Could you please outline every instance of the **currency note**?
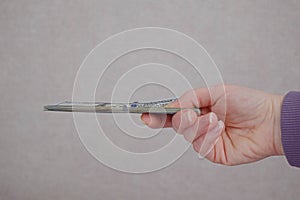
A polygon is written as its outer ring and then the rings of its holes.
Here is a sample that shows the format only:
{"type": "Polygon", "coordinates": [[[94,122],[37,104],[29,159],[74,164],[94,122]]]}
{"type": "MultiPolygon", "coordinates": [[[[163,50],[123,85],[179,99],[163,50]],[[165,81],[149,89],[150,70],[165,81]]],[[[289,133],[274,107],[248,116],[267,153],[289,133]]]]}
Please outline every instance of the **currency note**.
{"type": "Polygon", "coordinates": [[[193,109],[196,113],[200,114],[200,108],[170,108],[165,106],[177,99],[172,99],[168,99],[156,101],[148,102],[143,102],[121,103],[96,102],[74,102],[68,101],[57,104],[44,106],[44,111],[53,111],[76,112],[86,112],[107,113],[141,113],[164,114],[173,114],[184,109],[193,109]]]}

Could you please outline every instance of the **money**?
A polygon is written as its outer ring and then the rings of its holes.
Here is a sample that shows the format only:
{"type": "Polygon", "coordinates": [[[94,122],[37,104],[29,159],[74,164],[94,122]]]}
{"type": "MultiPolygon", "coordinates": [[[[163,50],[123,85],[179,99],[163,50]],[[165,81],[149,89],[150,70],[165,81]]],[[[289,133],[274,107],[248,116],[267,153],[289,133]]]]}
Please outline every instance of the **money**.
{"type": "Polygon", "coordinates": [[[57,104],[44,106],[44,111],[52,111],[75,112],[81,112],[112,113],[140,113],[163,114],[174,114],[179,111],[186,109],[193,109],[196,113],[200,114],[200,109],[196,108],[170,108],[165,106],[177,99],[166,99],[158,101],[150,102],[141,102],[123,103],[119,103],[97,102],[72,102],[68,101],[57,104]]]}

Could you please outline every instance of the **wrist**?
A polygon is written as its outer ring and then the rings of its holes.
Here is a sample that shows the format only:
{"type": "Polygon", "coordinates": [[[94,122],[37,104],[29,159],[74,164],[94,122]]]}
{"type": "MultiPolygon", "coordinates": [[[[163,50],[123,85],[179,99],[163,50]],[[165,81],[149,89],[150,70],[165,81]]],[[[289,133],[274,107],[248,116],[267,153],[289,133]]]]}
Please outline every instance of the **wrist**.
{"type": "Polygon", "coordinates": [[[273,116],[274,123],[273,124],[273,141],[274,151],[273,155],[284,155],[284,153],[281,136],[281,129],[280,122],[281,114],[281,110],[283,99],[284,97],[280,95],[273,95],[272,98],[273,116]]]}

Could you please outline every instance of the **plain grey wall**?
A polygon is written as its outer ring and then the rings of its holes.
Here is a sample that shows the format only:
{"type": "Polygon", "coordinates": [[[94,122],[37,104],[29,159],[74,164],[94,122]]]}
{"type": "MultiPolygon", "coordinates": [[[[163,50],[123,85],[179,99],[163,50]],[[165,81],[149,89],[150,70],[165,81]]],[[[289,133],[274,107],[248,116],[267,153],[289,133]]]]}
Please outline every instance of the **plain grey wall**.
{"type": "Polygon", "coordinates": [[[99,43],[113,34],[132,28],[148,26],[166,27],[180,31],[194,38],[206,48],[217,64],[226,82],[260,89],[281,94],[293,89],[300,89],[299,75],[300,71],[300,11],[300,0],[265,0],[243,1],[239,0],[217,1],[200,0],[172,1],[124,1],[120,0],[80,1],[62,1],[56,0],[34,1],[0,0],[0,89],[1,93],[0,106],[0,200],[66,199],[188,199],[300,199],[300,171],[289,166],[284,157],[270,158],[252,164],[233,167],[226,167],[199,160],[191,148],[179,160],[169,167],[157,172],[140,175],[125,174],[106,167],[90,156],[80,142],[75,129],[72,117],[69,113],[46,113],[41,110],[43,104],[56,102],[71,98],[74,79],[79,66],[87,54],[99,43]]]}

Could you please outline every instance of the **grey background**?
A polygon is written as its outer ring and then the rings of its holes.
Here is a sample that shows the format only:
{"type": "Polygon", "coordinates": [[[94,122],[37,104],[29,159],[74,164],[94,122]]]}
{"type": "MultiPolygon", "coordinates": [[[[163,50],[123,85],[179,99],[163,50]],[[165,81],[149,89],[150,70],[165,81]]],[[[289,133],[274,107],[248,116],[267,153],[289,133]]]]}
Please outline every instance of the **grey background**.
{"type": "MultiPolygon", "coordinates": [[[[34,1],[0,0],[0,89],[1,93],[0,110],[0,200],[38,199],[187,199],[299,199],[300,171],[289,166],[284,157],[272,157],[253,164],[231,167],[226,167],[199,160],[191,148],[179,160],[169,167],[159,171],[141,175],[127,174],[115,171],[99,163],[85,150],[77,135],[71,114],[65,113],[56,114],[42,112],[42,104],[70,99],[76,73],[85,56],[100,42],[118,32],[137,27],[156,26],[174,29],[187,34],[202,44],[208,51],[218,66],[226,82],[250,87],[281,94],[293,89],[300,89],[299,74],[300,66],[300,23],[300,1],[294,0],[282,1],[278,0],[246,1],[235,0],[223,1],[120,1],[49,1],[34,1]]],[[[133,146],[127,139],[122,140],[125,146],[133,146]]],[[[141,61],[149,54],[144,53],[140,58],[132,58],[141,61]]],[[[111,121],[106,118],[108,135],[111,121]]],[[[170,57],[169,62],[175,61],[170,57]]]]}

